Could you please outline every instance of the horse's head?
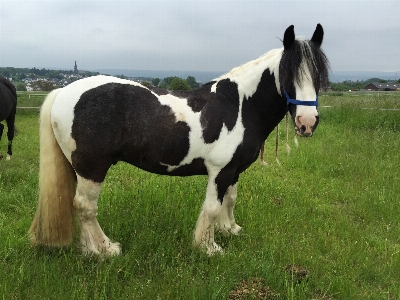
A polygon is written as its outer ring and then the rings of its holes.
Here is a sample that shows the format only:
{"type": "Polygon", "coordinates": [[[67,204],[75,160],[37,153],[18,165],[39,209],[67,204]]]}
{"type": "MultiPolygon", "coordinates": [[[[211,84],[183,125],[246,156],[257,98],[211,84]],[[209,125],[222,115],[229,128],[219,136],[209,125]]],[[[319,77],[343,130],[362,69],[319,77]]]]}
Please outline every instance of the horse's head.
{"type": "Polygon", "coordinates": [[[322,26],[318,24],[311,40],[296,39],[293,25],[287,28],[285,32],[283,41],[284,49],[279,67],[279,75],[281,87],[281,94],[286,99],[289,111],[292,117],[297,136],[311,137],[319,122],[319,117],[317,109],[318,101],[318,93],[320,88],[328,86],[328,76],[329,64],[327,59],[321,48],[324,33],[322,26]]]}

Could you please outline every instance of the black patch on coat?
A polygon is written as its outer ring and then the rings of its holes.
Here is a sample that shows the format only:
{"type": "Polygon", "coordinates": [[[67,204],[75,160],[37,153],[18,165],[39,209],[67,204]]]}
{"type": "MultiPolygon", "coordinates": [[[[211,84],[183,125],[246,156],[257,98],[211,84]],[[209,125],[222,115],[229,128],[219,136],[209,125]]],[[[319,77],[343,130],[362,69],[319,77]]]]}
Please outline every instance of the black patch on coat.
{"type": "Polygon", "coordinates": [[[72,152],[72,163],[77,173],[86,178],[98,182],[102,182],[110,166],[118,161],[124,161],[151,172],[161,174],[170,174],[165,165],[178,165],[188,153],[189,147],[189,133],[190,129],[185,122],[176,122],[175,117],[169,106],[160,104],[156,96],[147,89],[142,87],[127,84],[113,83],[108,83],[90,90],[82,94],[74,109],[74,118],[72,128],[72,136],[76,142],[76,150],[72,152]]]}
{"type": "Polygon", "coordinates": [[[218,139],[223,126],[224,124],[230,132],[234,127],[238,118],[239,110],[239,96],[237,83],[230,81],[230,79],[223,79],[217,83],[215,96],[218,101],[209,101],[202,110],[200,120],[203,132],[203,138],[206,143],[212,143],[218,139]]]}
{"type": "Polygon", "coordinates": [[[158,87],[150,87],[149,89],[158,95],[164,95],[169,94],[169,90],[160,88],[158,87]]]}

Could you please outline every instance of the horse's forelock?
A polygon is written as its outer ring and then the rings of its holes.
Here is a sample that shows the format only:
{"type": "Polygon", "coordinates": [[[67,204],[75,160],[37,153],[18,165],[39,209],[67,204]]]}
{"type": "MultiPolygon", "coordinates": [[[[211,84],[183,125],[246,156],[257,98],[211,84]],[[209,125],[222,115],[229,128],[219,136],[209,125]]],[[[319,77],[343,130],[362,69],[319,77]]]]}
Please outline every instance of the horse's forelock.
{"type": "Polygon", "coordinates": [[[321,88],[329,86],[329,63],[327,58],[323,51],[319,46],[314,44],[312,41],[300,39],[296,39],[295,41],[289,49],[285,49],[282,55],[279,69],[281,88],[288,88],[292,86],[295,81],[301,87],[307,73],[304,67],[307,67],[311,77],[312,78],[307,78],[312,81],[317,91],[321,88]]]}

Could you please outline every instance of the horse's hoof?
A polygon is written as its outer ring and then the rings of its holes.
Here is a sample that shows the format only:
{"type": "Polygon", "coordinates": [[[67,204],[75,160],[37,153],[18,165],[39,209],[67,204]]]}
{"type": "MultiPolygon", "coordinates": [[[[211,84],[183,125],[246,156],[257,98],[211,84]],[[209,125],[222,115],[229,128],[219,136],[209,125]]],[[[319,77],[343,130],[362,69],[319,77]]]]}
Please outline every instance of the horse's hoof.
{"type": "Polygon", "coordinates": [[[116,242],[117,243],[111,243],[106,251],[105,255],[108,256],[117,256],[121,254],[122,248],[120,243],[116,242]]]}
{"type": "Polygon", "coordinates": [[[93,244],[82,244],[81,248],[82,254],[86,256],[95,255],[102,257],[104,257],[117,256],[121,254],[121,247],[120,243],[117,242],[113,243],[110,241],[107,242],[108,245],[106,247],[104,244],[100,246],[99,244],[97,247],[93,244]]]}
{"type": "Polygon", "coordinates": [[[231,228],[230,232],[234,235],[238,235],[241,234],[242,231],[242,227],[236,224],[231,228]]]}
{"type": "Polygon", "coordinates": [[[207,245],[206,248],[206,252],[208,256],[212,256],[216,254],[223,254],[223,250],[219,245],[214,242],[213,243],[212,245],[207,245]]]}
{"type": "Polygon", "coordinates": [[[6,157],[6,160],[10,160],[11,158],[10,154],[9,156],[8,154],[6,157]]]}

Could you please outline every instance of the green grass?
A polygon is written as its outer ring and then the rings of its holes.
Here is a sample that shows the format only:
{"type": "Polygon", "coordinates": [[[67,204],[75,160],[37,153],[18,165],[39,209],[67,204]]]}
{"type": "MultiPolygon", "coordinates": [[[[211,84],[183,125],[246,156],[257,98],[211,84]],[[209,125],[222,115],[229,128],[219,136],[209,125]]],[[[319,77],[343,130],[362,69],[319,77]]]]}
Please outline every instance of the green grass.
{"type": "MultiPolygon", "coordinates": [[[[14,141],[14,154],[11,161],[0,160],[0,298],[5,299],[226,299],[241,281],[261,277],[272,292],[268,299],[400,299],[400,206],[398,201],[400,192],[400,111],[367,110],[361,108],[400,108],[400,93],[344,93],[340,95],[325,94],[320,97],[320,110],[321,122],[312,139],[299,139],[298,149],[290,142],[292,149],[289,157],[284,151],[285,129],[283,121],[280,130],[280,166],[274,162],[274,133],[267,141],[265,157],[269,164],[266,168],[255,163],[240,177],[237,203],[235,211],[237,221],[244,229],[242,236],[227,237],[217,234],[216,240],[227,252],[210,258],[191,247],[193,229],[205,195],[206,177],[165,177],[147,173],[120,162],[110,170],[99,201],[99,222],[108,236],[122,244],[123,252],[121,256],[103,260],[83,257],[75,246],[58,250],[30,247],[27,234],[36,207],[38,183],[38,111],[19,109],[16,123],[19,131],[14,141]],[[289,265],[294,265],[307,271],[307,278],[298,280],[284,269],[289,265]]],[[[0,150],[5,153],[7,141],[3,138],[0,143],[0,150]]],[[[21,97],[20,106],[31,100],[21,97]]]]}

